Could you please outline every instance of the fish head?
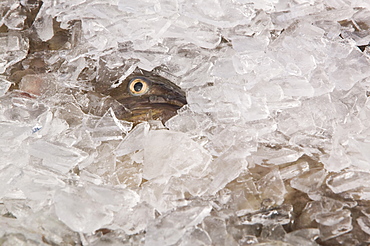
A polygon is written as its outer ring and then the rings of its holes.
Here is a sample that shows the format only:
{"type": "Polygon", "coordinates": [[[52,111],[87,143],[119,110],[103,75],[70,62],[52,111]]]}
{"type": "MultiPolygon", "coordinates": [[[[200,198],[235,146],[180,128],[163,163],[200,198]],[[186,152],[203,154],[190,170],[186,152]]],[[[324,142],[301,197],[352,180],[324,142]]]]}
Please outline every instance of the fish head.
{"type": "Polygon", "coordinates": [[[170,81],[160,76],[143,71],[138,72],[140,73],[134,73],[129,76],[115,88],[110,89],[108,95],[122,105],[125,112],[124,114],[119,114],[121,119],[133,122],[138,122],[152,120],[159,120],[165,122],[172,117],[177,114],[177,110],[178,110],[187,103],[185,93],[181,88],[170,81]]]}

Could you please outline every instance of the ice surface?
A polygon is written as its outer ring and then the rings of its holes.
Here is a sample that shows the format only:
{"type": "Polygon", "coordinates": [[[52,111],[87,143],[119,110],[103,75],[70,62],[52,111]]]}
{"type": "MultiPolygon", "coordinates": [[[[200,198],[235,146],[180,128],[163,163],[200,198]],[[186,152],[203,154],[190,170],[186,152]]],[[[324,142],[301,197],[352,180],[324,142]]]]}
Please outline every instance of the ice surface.
{"type": "Polygon", "coordinates": [[[10,32],[11,33],[0,33],[0,73],[3,74],[7,68],[25,58],[27,54],[29,46],[28,39],[23,37],[19,34],[10,32]]]}
{"type": "Polygon", "coordinates": [[[292,208],[293,207],[284,205],[284,206],[269,209],[257,212],[252,214],[248,214],[242,217],[241,216],[241,220],[242,224],[259,224],[268,225],[285,224],[289,223],[291,215],[292,209],[292,208]]]}
{"type": "Polygon", "coordinates": [[[149,225],[145,243],[145,245],[170,245],[174,244],[181,239],[187,230],[193,227],[201,222],[210,213],[211,207],[206,205],[196,205],[188,207],[182,208],[181,207],[176,210],[162,216],[155,222],[149,225]],[[176,222],[181,220],[181,223],[176,222]]]}
{"type": "Polygon", "coordinates": [[[9,245],[300,245],[359,245],[370,241],[369,203],[370,199],[369,167],[370,105],[370,48],[370,4],[365,0],[348,1],[318,0],[276,0],[272,1],[242,0],[209,1],[191,0],[123,1],[83,0],[73,1],[5,0],[0,3],[0,244],[9,245]],[[138,67],[169,79],[186,92],[188,104],[163,125],[158,121],[131,123],[121,120],[119,111],[107,94],[125,80],[138,67]]]}
{"type": "Polygon", "coordinates": [[[319,245],[314,241],[318,238],[319,234],[320,231],[318,229],[314,228],[310,229],[303,229],[294,231],[289,233],[285,235],[285,241],[293,245],[300,244],[304,243],[304,245],[311,246],[315,246],[319,245]]]}
{"type": "Polygon", "coordinates": [[[317,200],[317,196],[320,196],[317,193],[320,187],[323,183],[326,178],[327,174],[326,174],[325,170],[320,170],[311,169],[311,170],[300,175],[294,178],[290,181],[290,185],[294,188],[298,190],[302,191],[309,195],[310,199],[317,200]]]}

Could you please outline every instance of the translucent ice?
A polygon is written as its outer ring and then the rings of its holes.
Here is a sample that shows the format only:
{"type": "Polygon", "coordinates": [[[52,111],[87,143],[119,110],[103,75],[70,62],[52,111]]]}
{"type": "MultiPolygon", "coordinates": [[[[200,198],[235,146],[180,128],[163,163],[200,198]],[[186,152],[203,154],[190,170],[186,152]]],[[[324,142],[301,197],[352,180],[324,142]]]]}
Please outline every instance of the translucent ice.
{"type": "Polygon", "coordinates": [[[227,183],[228,183],[239,176],[247,166],[247,163],[245,159],[237,157],[230,153],[226,153],[221,156],[212,163],[213,171],[213,181],[209,184],[208,193],[213,194],[225,187],[227,183]]]}
{"type": "Polygon", "coordinates": [[[362,172],[348,171],[349,172],[344,172],[340,174],[330,176],[327,181],[327,185],[336,193],[340,193],[346,191],[351,190],[362,187],[369,187],[370,184],[367,181],[370,179],[368,178],[370,174],[366,172],[362,172]],[[363,182],[358,182],[360,180],[363,182]]]}
{"type": "Polygon", "coordinates": [[[289,233],[285,235],[285,241],[293,245],[305,243],[305,245],[310,246],[315,246],[319,245],[314,241],[318,238],[319,234],[320,231],[317,229],[303,229],[295,231],[289,233]]]}
{"type": "Polygon", "coordinates": [[[241,217],[241,223],[244,224],[261,224],[265,225],[278,224],[285,224],[289,223],[293,207],[289,205],[282,205],[282,206],[269,209],[260,211],[250,214],[245,215],[241,217]]]}
{"type": "Polygon", "coordinates": [[[25,58],[28,52],[29,45],[28,40],[27,38],[21,37],[23,36],[15,33],[1,33],[0,36],[0,74],[4,73],[6,69],[7,68],[25,58]]]}
{"type": "Polygon", "coordinates": [[[145,245],[169,245],[174,244],[181,239],[188,229],[192,228],[203,220],[207,216],[208,216],[211,210],[211,207],[206,205],[194,205],[190,207],[177,208],[179,209],[173,211],[161,216],[158,220],[152,222],[149,226],[147,230],[147,234],[146,238],[145,245]]]}
{"type": "MultiPolygon", "coordinates": [[[[1,21],[0,20],[0,24],[5,24],[9,29],[14,30],[22,30],[24,27],[24,23],[26,19],[26,15],[23,14],[21,5],[17,3],[14,0],[14,3],[9,6],[10,8],[3,17],[1,21]]],[[[9,3],[10,5],[10,1],[8,1],[9,3]]]]}
{"type": "Polygon", "coordinates": [[[316,221],[321,225],[319,226],[320,232],[320,237],[324,240],[331,239],[329,238],[340,236],[338,235],[344,234],[352,230],[353,226],[352,225],[352,219],[350,211],[346,209],[339,211],[320,215],[316,216],[316,221]]]}
{"type": "Polygon", "coordinates": [[[116,155],[120,156],[129,154],[130,153],[143,149],[144,147],[145,140],[148,134],[150,126],[148,123],[143,123],[136,126],[123,140],[117,147],[115,151],[116,155]]]}
{"type": "Polygon", "coordinates": [[[41,140],[37,140],[37,141],[30,143],[29,153],[33,156],[42,159],[42,165],[46,166],[52,170],[58,171],[62,173],[66,173],[73,167],[81,162],[86,158],[87,158],[87,154],[80,150],[75,148],[68,147],[58,143],[52,143],[41,140]]]}
{"type": "Polygon", "coordinates": [[[311,197],[309,198],[316,200],[318,194],[316,194],[320,187],[323,183],[326,178],[327,175],[325,171],[320,169],[319,170],[311,169],[311,170],[300,175],[294,178],[290,181],[291,186],[296,189],[300,190],[306,193],[311,197]]]}
{"type": "Polygon", "coordinates": [[[39,37],[42,41],[46,41],[50,39],[54,36],[53,23],[53,17],[47,14],[48,9],[50,9],[50,4],[46,2],[47,3],[43,3],[37,17],[36,18],[34,23],[34,27],[39,37]]]}
{"type": "Polygon", "coordinates": [[[208,216],[210,217],[206,217],[203,221],[202,224],[204,228],[208,233],[208,234],[212,241],[212,244],[217,245],[231,245],[229,246],[237,245],[237,242],[227,233],[226,229],[226,225],[225,221],[221,218],[214,217],[208,216]]]}
{"type": "Polygon", "coordinates": [[[369,239],[369,213],[366,208],[370,199],[369,168],[370,105],[369,34],[369,3],[365,0],[279,0],[268,1],[246,0],[187,1],[183,0],[128,1],[78,0],[74,1],[4,0],[0,5],[0,244],[39,245],[247,245],[357,245],[369,239]],[[154,121],[134,125],[117,119],[119,115],[111,99],[98,95],[103,91],[108,94],[137,68],[151,71],[176,83],[187,93],[188,105],[163,126],[154,121]]]}
{"type": "Polygon", "coordinates": [[[257,182],[257,188],[261,193],[262,200],[263,199],[271,199],[273,204],[280,205],[281,205],[284,200],[283,198],[287,192],[285,188],[285,186],[278,170],[274,169],[266,175],[257,182]]]}
{"type": "Polygon", "coordinates": [[[178,245],[183,246],[202,245],[209,245],[212,243],[211,239],[207,233],[203,230],[199,228],[195,228],[194,230],[189,230],[183,237],[180,244],[178,245]]]}
{"type": "Polygon", "coordinates": [[[7,81],[5,78],[1,78],[0,76],[0,97],[3,96],[4,96],[4,95],[9,89],[11,85],[11,82],[7,81]]]}
{"type": "Polygon", "coordinates": [[[144,159],[143,178],[150,180],[156,178],[160,180],[167,180],[172,176],[178,176],[189,173],[192,175],[200,177],[205,175],[206,171],[211,159],[210,155],[198,144],[189,138],[186,134],[173,132],[165,130],[157,130],[155,131],[150,131],[144,147],[144,159]]]}
{"type": "Polygon", "coordinates": [[[113,221],[113,215],[114,211],[118,211],[122,204],[125,204],[126,210],[136,205],[138,197],[133,196],[133,193],[128,191],[119,192],[112,189],[94,186],[90,186],[88,189],[74,188],[71,187],[60,191],[54,196],[56,213],[60,220],[64,222],[67,226],[76,231],[80,232],[91,233],[107,225],[113,221]],[[87,198],[90,202],[86,204],[87,198]]]}
{"type": "Polygon", "coordinates": [[[312,221],[314,220],[319,223],[320,237],[324,241],[338,236],[347,233],[353,229],[352,222],[352,218],[351,213],[349,209],[342,209],[347,204],[328,198],[324,198],[319,201],[309,202],[304,209],[300,219],[302,219],[306,216],[305,223],[309,223],[307,225],[312,225],[312,221]]]}

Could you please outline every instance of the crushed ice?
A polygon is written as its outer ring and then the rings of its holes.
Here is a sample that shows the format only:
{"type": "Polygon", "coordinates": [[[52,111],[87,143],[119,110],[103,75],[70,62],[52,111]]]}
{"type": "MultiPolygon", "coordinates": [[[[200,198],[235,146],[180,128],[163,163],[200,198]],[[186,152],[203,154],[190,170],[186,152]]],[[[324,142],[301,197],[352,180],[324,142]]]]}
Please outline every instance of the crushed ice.
{"type": "Polygon", "coordinates": [[[73,1],[4,0],[0,5],[0,245],[312,245],[363,245],[370,243],[370,104],[368,98],[370,94],[370,5],[367,0],[345,1],[317,0],[236,1],[166,0],[122,1],[83,0],[73,1]],[[186,91],[188,104],[163,126],[160,122],[145,122],[137,125],[118,119],[112,109],[102,112],[99,116],[85,113],[81,108],[90,107],[99,111],[105,99],[92,100],[82,92],[118,86],[137,67],[150,71],[155,68],[157,73],[179,85],[186,91]]]}

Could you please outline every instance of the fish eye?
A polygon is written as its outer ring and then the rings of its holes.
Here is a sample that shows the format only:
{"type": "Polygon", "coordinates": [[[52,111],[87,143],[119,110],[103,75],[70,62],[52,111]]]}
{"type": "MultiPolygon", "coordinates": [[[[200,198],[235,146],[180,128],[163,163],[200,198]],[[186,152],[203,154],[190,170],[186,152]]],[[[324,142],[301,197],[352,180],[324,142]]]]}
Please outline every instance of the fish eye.
{"type": "Polygon", "coordinates": [[[132,95],[139,96],[144,94],[149,90],[149,86],[148,82],[142,79],[138,78],[134,79],[132,79],[129,84],[129,91],[132,95]]]}

